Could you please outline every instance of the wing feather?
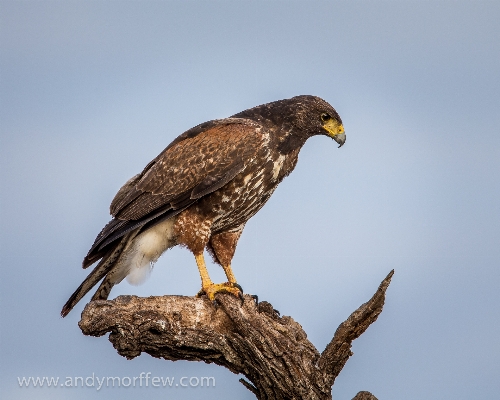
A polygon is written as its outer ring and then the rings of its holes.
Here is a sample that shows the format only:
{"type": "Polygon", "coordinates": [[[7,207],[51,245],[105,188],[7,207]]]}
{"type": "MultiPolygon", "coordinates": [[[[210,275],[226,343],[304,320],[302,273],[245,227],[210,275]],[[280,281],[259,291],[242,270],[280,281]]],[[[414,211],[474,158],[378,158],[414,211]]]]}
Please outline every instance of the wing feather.
{"type": "Polygon", "coordinates": [[[122,200],[116,202],[112,214],[115,218],[127,220],[136,220],[169,203],[173,205],[177,203],[189,193],[192,199],[197,199],[223,186],[242,170],[246,164],[255,154],[264,141],[258,125],[251,121],[240,119],[231,119],[231,123],[222,123],[211,127],[193,137],[189,137],[168,148],[157,157],[140,176],[131,180],[126,189],[127,194],[122,194],[120,198],[129,200],[127,204],[122,200]]]}
{"type": "Polygon", "coordinates": [[[84,262],[85,268],[99,259],[109,245],[132,230],[144,226],[148,227],[177,214],[201,198],[221,188],[241,172],[265,142],[260,125],[250,120],[239,118],[229,118],[224,120],[210,121],[186,132],[176,139],[139,174],[127,181],[117,193],[110,206],[110,211],[114,219],[108,223],[97,237],[84,262]]]}

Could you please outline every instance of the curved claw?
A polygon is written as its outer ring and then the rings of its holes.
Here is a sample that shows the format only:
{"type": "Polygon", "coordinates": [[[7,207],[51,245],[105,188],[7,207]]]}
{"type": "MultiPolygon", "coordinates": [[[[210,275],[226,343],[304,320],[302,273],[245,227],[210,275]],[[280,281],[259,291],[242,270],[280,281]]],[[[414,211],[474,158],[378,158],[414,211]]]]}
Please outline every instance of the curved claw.
{"type": "Polygon", "coordinates": [[[256,303],[257,306],[259,303],[258,296],[256,295],[251,295],[252,299],[253,298],[256,303]]]}
{"type": "Polygon", "coordinates": [[[215,284],[212,283],[204,287],[198,292],[197,296],[200,297],[203,295],[206,295],[210,301],[215,301],[215,295],[218,293],[228,293],[243,300],[243,296],[241,286],[235,283],[231,283],[225,282],[227,283],[215,284]]]}
{"type": "Polygon", "coordinates": [[[235,283],[231,283],[231,286],[239,289],[242,295],[244,293],[243,289],[238,283],[234,282],[235,283]]]}

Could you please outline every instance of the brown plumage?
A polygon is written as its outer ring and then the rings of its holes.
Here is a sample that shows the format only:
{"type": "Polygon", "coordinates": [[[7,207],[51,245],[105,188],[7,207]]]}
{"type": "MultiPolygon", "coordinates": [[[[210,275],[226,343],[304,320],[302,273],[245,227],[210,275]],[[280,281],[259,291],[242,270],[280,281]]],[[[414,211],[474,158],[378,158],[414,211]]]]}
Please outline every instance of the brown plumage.
{"type": "Polygon", "coordinates": [[[117,193],[110,206],[110,212],[113,218],[101,231],[83,262],[84,269],[97,261],[101,260],[64,306],[61,313],[64,317],[84,295],[100,280],[104,278],[93,299],[107,299],[112,286],[125,278],[137,283],[164,251],[176,245],[184,245],[195,255],[202,280],[202,290],[211,300],[218,291],[225,291],[239,296],[240,290],[230,266],[239,238],[247,221],[264,205],[279,184],[295,167],[300,149],[309,137],[320,134],[330,136],[342,146],[345,136],[341,120],[336,111],[324,100],[311,96],[298,96],[293,98],[265,104],[242,112],[225,119],[206,122],[187,131],[177,138],[139,174],[130,179],[117,193]],[[229,280],[223,284],[213,284],[208,275],[203,258],[204,249],[208,250],[215,261],[223,267],[229,280]]]}

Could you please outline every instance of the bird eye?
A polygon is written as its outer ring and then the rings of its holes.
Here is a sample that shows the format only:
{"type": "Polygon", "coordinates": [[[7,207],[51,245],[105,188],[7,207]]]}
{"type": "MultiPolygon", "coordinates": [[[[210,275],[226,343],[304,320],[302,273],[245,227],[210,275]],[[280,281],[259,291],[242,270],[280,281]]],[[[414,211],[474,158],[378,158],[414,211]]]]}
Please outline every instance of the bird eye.
{"type": "Polygon", "coordinates": [[[329,121],[332,117],[329,114],[325,113],[321,114],[321,117],[322,121],[327,122],[325,121],[329,121]]]}

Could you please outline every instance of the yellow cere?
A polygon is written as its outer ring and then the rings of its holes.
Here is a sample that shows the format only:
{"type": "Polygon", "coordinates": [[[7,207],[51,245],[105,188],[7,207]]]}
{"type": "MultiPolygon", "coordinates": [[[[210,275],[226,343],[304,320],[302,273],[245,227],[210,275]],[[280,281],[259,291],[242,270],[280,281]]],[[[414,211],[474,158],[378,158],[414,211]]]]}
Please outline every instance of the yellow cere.
{"type": "Polygon", "coordinates": [[[336,120],[332,118],[333,119],[328,120],[323,126],[324,129],[332,136],[339,135],[337,134],[341,134],[345,133],[343,125],[338,123],[336,120]]]}

